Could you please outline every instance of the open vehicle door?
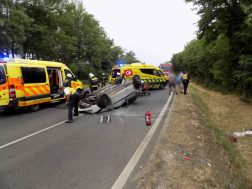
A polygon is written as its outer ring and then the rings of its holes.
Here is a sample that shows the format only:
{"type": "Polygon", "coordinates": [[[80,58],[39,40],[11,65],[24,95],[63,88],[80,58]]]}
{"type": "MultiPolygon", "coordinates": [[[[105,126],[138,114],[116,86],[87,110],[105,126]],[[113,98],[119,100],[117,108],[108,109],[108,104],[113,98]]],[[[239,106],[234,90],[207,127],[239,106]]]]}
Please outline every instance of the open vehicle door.
{"type": "Polygon", "coordinates": [[[1,64],[0,67],[0,106],[7,106],[9,104],[9,100],[8,85],[6,74],[4,67],[1,64]]]}
{"type": "Polygon", "coordinates": [[[29,106],[38,104],[48,102],[51,100],[51,96],[50,89],[49,80],[47,72],[46,66],[34,65],[31,65],[27,66],[21,66],[20,65],[24,83],[25,97],[26,106],[29,106]]]}

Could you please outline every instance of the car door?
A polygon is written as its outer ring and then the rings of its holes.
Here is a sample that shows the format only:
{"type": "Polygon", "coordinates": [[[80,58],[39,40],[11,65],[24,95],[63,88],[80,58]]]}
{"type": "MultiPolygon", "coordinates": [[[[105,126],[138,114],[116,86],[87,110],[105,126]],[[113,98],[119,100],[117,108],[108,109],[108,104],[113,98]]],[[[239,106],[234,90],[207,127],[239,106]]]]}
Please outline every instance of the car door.
{"type": "Polygon", "coordinates": [[[45,66],[35,65],[37,66],[30,65],[28,66],[21,66],[20,65],[24,83],[25,96],[26,106],[28,106],[46,102],[50,102],[51,98],[50,88],[48,75],[46,70],[47,70],[45,66]]]}
{"type": "Polygon", "coordinates": [[[0,106],[5,106],[9,104],[9,99],[8,88],[8,84],[5,70],[3,66],[4,65],[0,65],[0,106]]]}
{"type": "Polygon", "coordinates": [[[152,78],[153,76],[154,87],[159,87],[161,82],[160,81],[160,73],[157,71],[159,70],[153,69],[153,74],[152,78]]]}

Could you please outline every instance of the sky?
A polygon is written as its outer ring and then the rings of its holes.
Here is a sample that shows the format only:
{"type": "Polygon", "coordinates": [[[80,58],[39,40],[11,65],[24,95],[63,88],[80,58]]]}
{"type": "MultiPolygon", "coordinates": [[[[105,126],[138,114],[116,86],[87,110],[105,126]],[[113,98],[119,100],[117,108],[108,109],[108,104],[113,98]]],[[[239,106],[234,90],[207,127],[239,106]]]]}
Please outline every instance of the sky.
{"type": "Polygon", "coordinates": [[[192,11],[193,5],[184,3],[184,0],[107,0],[83,0],[84,8],[85,6],[87,12],[94,15],[106,32],[109,37],[114,39],[115,45],[120,46],[128,52],[131,50],[136,53],[136,58],[142,62],[156,66],[167,61],[171,60],[172,54],[173,54],[183,51],[185,45],[192,40],[196,38],[197,24],[196,24],[199,19],[199,15],[196,15],[196,11],[192,11]]]}

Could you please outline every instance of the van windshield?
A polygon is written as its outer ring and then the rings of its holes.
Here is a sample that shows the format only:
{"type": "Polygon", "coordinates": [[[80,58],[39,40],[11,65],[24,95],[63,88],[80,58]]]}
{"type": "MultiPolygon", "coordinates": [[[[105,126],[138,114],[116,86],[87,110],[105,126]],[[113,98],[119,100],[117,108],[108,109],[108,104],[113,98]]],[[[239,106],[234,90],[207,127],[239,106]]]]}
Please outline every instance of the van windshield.
{"type": "Polygon", "coordinates": [[[120,73],[120,69],[116,69],[112,70],[112,78],[116,78],[117,77],[117,73],[120,73]]]}
{"type": "Polygon", "coordinates": [[[160,66],[160,68],[164,71],[170,71],[172,68],[172,66],[160,66]]]}
{"type": "Polygon", "coordinates": [[[3,84],[7,83],[6,82],[6,77],[4,69],[2,65],[0,65],[0,85],[3,84]]]}

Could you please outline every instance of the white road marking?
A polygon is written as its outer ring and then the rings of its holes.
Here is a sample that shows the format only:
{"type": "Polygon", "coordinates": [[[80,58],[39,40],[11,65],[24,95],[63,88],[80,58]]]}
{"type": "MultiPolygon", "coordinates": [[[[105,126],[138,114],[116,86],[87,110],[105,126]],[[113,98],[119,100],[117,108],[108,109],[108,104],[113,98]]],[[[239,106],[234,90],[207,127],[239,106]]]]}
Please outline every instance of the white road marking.
{"type": "MultiPolygon", "coordinates": [[[[16,140],[1,146],[0,145],[0,149],[4,148],[11,145],[26,139],[33,136],[41,133],[48,130],[58,126],[64,123],[65,123],[66,119],[65,121],[63,121],[54,125],[51,126],[44,129],[31,134],[16,140]]],[[[79,114],[78,118],[79,117],[83,115],[85,114],[79,114]]],[[[73,119],[77,118],[78,117],[73,117],[73,119]]]]}
{"type": "Polygon", "coordinates": [[[172,98],[173,94],[172,92],[166,103],[156,120],[146,136],[134,154],[126,166],[123,171],[118,178],[114,184],[111,189],[122,189],[125,183],[136,165],[146,147],[152,137],[158,126],[172,98]]]}

